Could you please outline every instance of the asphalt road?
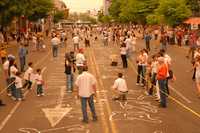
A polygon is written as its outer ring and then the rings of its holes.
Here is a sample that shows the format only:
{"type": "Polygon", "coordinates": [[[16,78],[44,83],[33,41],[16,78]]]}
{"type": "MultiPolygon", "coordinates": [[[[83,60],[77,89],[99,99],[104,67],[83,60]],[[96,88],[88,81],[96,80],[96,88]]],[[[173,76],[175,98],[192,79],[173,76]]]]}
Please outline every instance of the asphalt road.
{"type": "MultiPolygon", "coordinates": [[[[89,121],[89,124],[85,124],[81,123],[82,114],[80,108],[80,101],[75,98],[75,93],[70,94],[66,92],[66,78],[64,72],[64,59],[65,51],[70,51],[72,47],[69,39],[68,41],[67,48],[60,48],[58,58],[53,59],[49,48],[45,52],[33,53],[30,59],[37,63],[35,67],[43,68],[43,75],[46,81],[45,90],[45,97],[36,97],[35,87],[30,91],[25,91],[26,100],[21,102],[15,102],[11,100],[4,93],[0,96],[8,104],[4,107],[0,107],[0,133],[200,133],[200,99],[197,99],[195,85],[191,78],[192,73],[187,73],[186,71],[191,68],[191,64],[185,57],[186,49],[173,46],[169,47],[168,51],[173,60],[173,69],[177,77],[177,81],[171,84],[171,97],[168,101],[168,108],[164,109],[158,108],[158,104],[153,97],[148,96],[144,93],[144,89],[135,85],[136,79],[135,55],[134,53],[129,61],[129,69],[122,69],[121,61],[119,58],[119,65],[115,67],[110,66],[110,55],[115,54],[119,55],[119,51],[117,45],[111,45],[107,47],[103,47],[99,41],[92,43],[92,47],[85,49],[86,58],[87,58],[89,66],[89,71],[96,76],[98,83],[98,94],[95,101],[96,108],[99,120],[96,122],[89,121]],[[123,72],[127,81],[129,90],[128,98],[128,102],[116,102],[111,99],[115,94],[111,87],[116,77],[118,72],[123,72]]],[[[137,48],[141,49],[144,45],[142,41],[138,41],[137,48]]]]}

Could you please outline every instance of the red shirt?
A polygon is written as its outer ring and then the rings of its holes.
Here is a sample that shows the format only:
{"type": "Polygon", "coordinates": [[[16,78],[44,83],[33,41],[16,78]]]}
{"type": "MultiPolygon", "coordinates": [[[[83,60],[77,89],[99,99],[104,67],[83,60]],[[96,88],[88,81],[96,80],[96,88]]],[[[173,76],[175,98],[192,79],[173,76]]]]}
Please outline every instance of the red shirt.
{"type": "Polygon", "coordinates": [[[164,64],[158,68],[157,77],[158,80],[162,80],[167,78],[168,69],[166,64],[164,64]]]}

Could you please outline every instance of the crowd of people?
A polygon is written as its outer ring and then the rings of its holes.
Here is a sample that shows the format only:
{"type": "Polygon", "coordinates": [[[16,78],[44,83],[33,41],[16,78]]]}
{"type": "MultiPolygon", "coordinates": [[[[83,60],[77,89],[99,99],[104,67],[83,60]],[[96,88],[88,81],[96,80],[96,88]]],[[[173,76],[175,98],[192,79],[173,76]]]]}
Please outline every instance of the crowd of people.
{"type": "MultiPolygon", "coordinates": [[[[52,32],[51,43],[53,58],[57,58],[59,46],[67,46],[67,39],[70,38],[68,33],[71,33],[72,49],[68,50],[65,56],[65,62],[66,86],[67,92],[72,93],[74,89],[78,90],[78,97],[80,97],[83,116],[83,122],[88,123],[87,109],[86,109],[88,101],[93,116],[93,120],[96,121],[97,117],[94,105],[94,97],[96,94],[96,80],[94,76],[88,72],[87,60],[83,48],[90,47],[93,42],[99,40],[101,41],[104,47],[110,46],[119,50],[119,56],[121,59],[123,69],[127,69],[129,67],[128,62],[134,59],[137,66],[137,70],[136,72],[137,76],[136,85],[145,88],[145,93],[148,95],[153,95],[158,102],[160,107],[165,108],[167,107],[167,98],[170,94],[170,90],[168,84],[170,80],[175,82],[176,78],[173,69],[173,60],[168,53],[168,45],[188,46],[189,48],[187,58],[191,58],[192,66],[193,64],[192,70],[194,70],[193,78],[196,82],[199,97],[200,95],[200,35],[198,30],[193,31],[182,27],[172,29],[167,27],[160,26],[156,27],[150,27],[138,25],[114,25],[112,26],[95,26],[71,27],[67,29],[67,32],[65,30],[52,32]],[[137,43],[142,40],[144,41],[144,47],[137,43]],[[78,75],[76,79],[74,78],[76,73],[78,75]],[[81,45],[85,43],[85,46],[81,45]]],[[[35,64],[31,62],[28,63],[28,69],[25,67],[27,63],[26,58],[28,51],[25,44],[30,41],[22,41],[19,49],[20,71],[16,64],[16,57],[6,55],[5,49],[1,49],[1,55],[5,77],[8,87],[8,94],[15,100],[23,100],[22,92],[23,88],[31,89],[34,80],[36,81],[37,87],[37,95],[40,96],[44,95],[43,87],[44,81],[43,81],[41,69],[37,69],[35,75],[33,65],[35,64]],[[24,78],[21,75],[25,69],[24,78]],[[25,81],[24,85],[21,83],[23,78],[25,81]],[[34,79],[31,78],[34,74],[34,79]]],[[[119,95],[113,98],[113,100],[127,100],[128,89],[126,81],[123,73],[119,72],[116,80],[115,80],[112,88],[118,90],[119,95]]],[[[43,36],[32,34],[31,41],[36,51],[46,47],[43,36]]]]}

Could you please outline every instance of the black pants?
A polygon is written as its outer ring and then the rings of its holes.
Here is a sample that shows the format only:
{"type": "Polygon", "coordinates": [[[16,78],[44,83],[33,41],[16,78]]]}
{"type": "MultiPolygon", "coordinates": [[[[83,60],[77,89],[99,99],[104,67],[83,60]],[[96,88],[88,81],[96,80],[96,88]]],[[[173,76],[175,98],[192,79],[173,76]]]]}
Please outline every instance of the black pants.
{"type": "Polygon", "coordinates": [[[146,48],[149,52],[150,50],[150,42],[148,40],[146,43],[146,48]]]}
{"type": "Polygon", "coordinates": [[[26,88],[28,86],[27,90],[28,89],[31,89],[32,83],[31,81],[27,80],[26,79],[24,86],[23,84],[23,88],[26,88]]]}
{"type": "Polygon", "coordinates": [[[145,83],[145,79],[144,79],[143,70],[142,69],[143,69],[142,65],[138,65],[138,70],[137,70],[138,75],[137,75],[137,83],[140,83],[140,80],[142,80],[143,85],[145,83]],[[142,78],[142,79],[141,78],[142,78]]]}
{"type": "Polygon", "coordinates": [[[122,62],[123,64],[123,68],[127,68],[128,66],[127,59],[126,55],[121,55],[122,62]]]}

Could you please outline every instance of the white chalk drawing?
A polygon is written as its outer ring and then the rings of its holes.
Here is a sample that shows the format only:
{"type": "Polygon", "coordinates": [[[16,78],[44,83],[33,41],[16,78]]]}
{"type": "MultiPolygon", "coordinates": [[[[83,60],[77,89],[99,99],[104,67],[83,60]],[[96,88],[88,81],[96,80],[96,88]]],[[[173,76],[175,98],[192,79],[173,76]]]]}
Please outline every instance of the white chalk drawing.
{"type": "Polygon", "coordinates": [[[65,93],[65,86],[63,86],[62,88],[61,86],[60,99],[58,103],[59,104],[55,106],[57,107],[51,108],[43,108],[42,110],[44,113],[46,117],[50,123],[52,127],[56,126],[65,116],[65,115],[69,113],[72,109],[71,107],[62,107],[62,104],[65,93]]]}
{"type": "Polygon", "coordinates": [[[140,95],[133,100],[129,100],[125,102],[118,101],[119,104],[122,110],[118,111],[115,111],[111,114],[109,119],[112,121],[125,120],[129,121],[136,120],[142,121],[150,123],[158,124],[162,123],[162,119],[161,121],[158,117],[155,117],[154,114],[158,113],[158,111],[157,107],[151,104],[151,102],[144,101],[145,98],[144,95],[140,95]]]}
{"type": "Polygon", "coordinates": [[[152,133],[164,133],[161,131],[155,131],[152,133]]]}
{"type": "Polygon", "coordinates": [[[129,121],[136,120],[142,121],[150,123],[158,124],[162,123],[161,119],[160,121],[159,118],[151,118],[153,117],[149,114],[145,112],[137,112],[131,111],[127,112],[115,111],[114,113],[113,111],[109,118],[110,121],[120,121],[125,120],[129,121]]]}
{"type": "Polygon", "coordinates": [[[76,132],[83,133],[90,133],[90,130],[85,128],[83,125],[75,124],[77,125],[64,126],[66,127],[53,128],[41,130],[39,130],[35,128],[21,128],[17,130],[21,133],[47,133],[52,132],[52,133],[54,132],[65,131],[69,133],[78,133],[76,132]]]}

